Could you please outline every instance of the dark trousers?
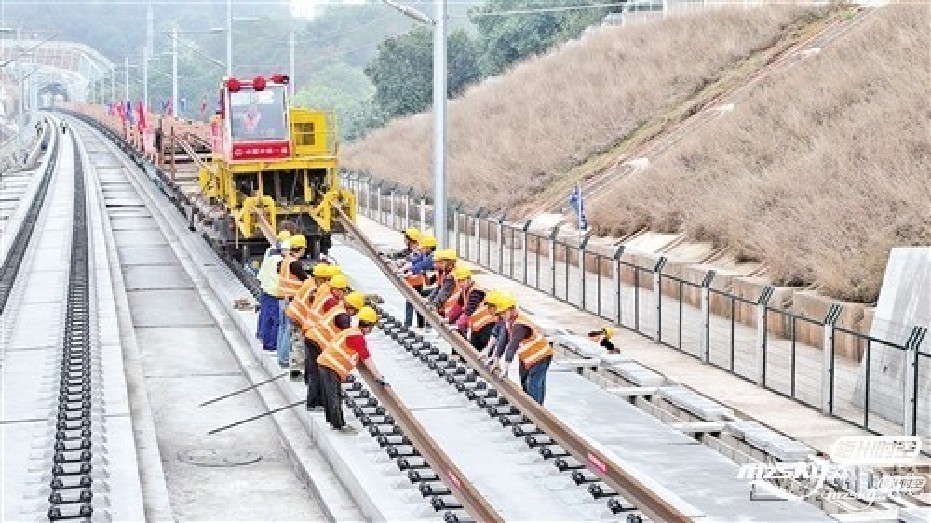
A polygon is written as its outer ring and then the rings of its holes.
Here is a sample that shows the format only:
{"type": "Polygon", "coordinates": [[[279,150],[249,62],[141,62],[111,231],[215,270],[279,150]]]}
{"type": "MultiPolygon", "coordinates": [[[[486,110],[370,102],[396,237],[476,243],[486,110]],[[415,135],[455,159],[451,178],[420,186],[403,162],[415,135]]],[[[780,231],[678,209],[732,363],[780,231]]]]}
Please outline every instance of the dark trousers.
{"type": "Polygon", "coordinates": [[[522,362],[519,366],[520,371],[519,376],[523,391],[532,397],[538,404],[543,405],[545,396],[545,388],[546,374],[552,359],[552,355],[537,362],[529,368],[525,368],[522,362]]]}
{"type": "Polygon", "coordinates": [[[311,340],[305,338],[304,382],[307,386],[306,405],[309,408],[323,406],[322,380],[320,374],[320,370],[316,360],[321,352],[317,344],[311,340]]]}
{"type": "Polygon", "coordinates": [[[345,424],[342,408],[341,395],[341,382],[338,375],[332,370],[326,367],[319,366],[319,374],[321,381],[322,397],[326,420],[335,429],[341,429],[345,424]]]}
{"type": "MultiPolygon", "coordinates": [[[[411,327],[413,323],[413,317],[415,314],[413,306],[410,302],[407,302],[405,308],[405,318],[404,325],[407,327],[411,327]]],[[[423,328],[425,325],[425,321],[424,317],[420,314],[416,312],[417,324],[417,328],[423,328]]]]}
{"type": "Polygon", "coordinates": [[[484,350],[490,339],[494,328],[494,324],[490,324],[476,332],[470,333],[470,342],[475,349],[480,352],[484,350]]]}

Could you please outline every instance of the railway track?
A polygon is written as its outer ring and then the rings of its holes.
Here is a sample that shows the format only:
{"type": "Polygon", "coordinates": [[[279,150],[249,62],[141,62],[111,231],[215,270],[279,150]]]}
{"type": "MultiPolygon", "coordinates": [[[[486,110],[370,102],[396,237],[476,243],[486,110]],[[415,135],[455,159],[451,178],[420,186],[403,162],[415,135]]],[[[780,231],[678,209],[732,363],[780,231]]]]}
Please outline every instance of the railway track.
{"type": "MultiPolygon", "coordinates": [[[[55,126],[46,121],[41,146],[48,151],[45,165],[31,201],[19,221],[18,230],[13,234],[5,230],[5,236],[11,238],[3,264],[0,268],[0,314],[4,311],[8,299],[34,231],[38,217],[44,203],[50,182],[56,167],[60,137],[55,126]]],[[[2,181],[4,190],[3,202],[12,202],[17,206],[4,215],[6,227],[10,224],[12,218],[23,204],[21,200],[28,192],[28,181],[13,181],[14,176],[7,172],[2,181]]]]}
{"type": "Polygon", "coordinates": [[[450,331],[441,318],[423,305],[422,299],[407,286],[379,255],[377,249],[353,223],[343,217],[343,226],[401,294],[423,315],[442,341],[450,347],[465,360],[465,365],[453,362],[433,343],[426,342],[382,309],[381,313],[386,319],[381,327],[383,331],[440,376],[445,378],[470,400],[474,401],[505,427],[510,427],[514,436],[523,438],[530,448],[536,448],[545,459],[553,459],[557,470],[570,473],[577,484],[590,484],[589,493],[597,499],[608,498],[607,504],[612,513],[639,511],[652,521],[692,521],[691,507],[669,500],[670,493],[661,493],[644,483],[622,464],[617,463],[561,422],[522,391],[514,382],[493,373],[483,365],[477,352],[457,333],[450,331]]]}
{"type": "MultiPolygon", "coordinates": [[[[438,349],[436,344],[417,339],[417,335],[400,328],[399,323],[383,310],[380,328],[386,339],[413,361],[421,361],[428,373],[436,373],[439,378],[455,384],[456,389],[500,424],[500,430],[527,443],[530,452],[542,455],[594,499],[603,501],[613,514],[629,513],[636,522],[642,517],[657,521],[691,521],[688,510],[668,501],[668,493],[660,494],[603,454],[522,393],[515,385],[488,372],[466,346],[463,339],[445,330],[438,316],[420,308],[446,343],[466,355],[466,366],[453,365],[438,349]]],[[[360,369],[361,379],[347,384],[345,403],[361,422],[373,440],[417,488],[428,504],[448,521],[504,521],[505,517],[433,437],[394,389],[377,385],[365,370],[360,369]]],[[[377,256],[377,252],[352,223],[343,219],[343,225],[351,236],[363,243],[365,251],[390,277],[401,293],[408,289],[377,256]]],[[[184,194],[175,191],[168,179],[158,185],[176,203],[182,216],[189,216],[184,194]]],[[[255,289],[252,276],[239,269],[236,274],[247,288],[255,289]]],[[[136,161],[136,153],[111,133],[105,133],[136,161]]],[[[223,256],[232,269],[235,262],[223,256]]]]}

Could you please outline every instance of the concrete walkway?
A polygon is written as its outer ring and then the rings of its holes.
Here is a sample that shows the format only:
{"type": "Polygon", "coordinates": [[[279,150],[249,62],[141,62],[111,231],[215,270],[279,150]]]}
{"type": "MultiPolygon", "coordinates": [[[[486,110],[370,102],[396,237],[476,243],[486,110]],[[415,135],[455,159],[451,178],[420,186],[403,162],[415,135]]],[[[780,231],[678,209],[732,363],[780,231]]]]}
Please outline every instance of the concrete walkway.
{"type": "MultiPolygon", "coordinates": [[[[701,317],[698,309],[687,304],[681,306],[681,322],[672,322],[665,319],[680,317],[680,302],[663,296],[663,338],[682,351],[660,344],[626,329],[618,329],[614,341],[627,356],[712,399],[820,451],[829,452],[831,444],[841,436],[868,435],[867,431],[768,390],[715,366],[703,364],[693,356],[698,354],[701,317]]],[[[605,320],[515,281],[477,267],[476,281],[487,287],[503,289],[514,294],[525,309],[535,316],[547,318],[576,333],[586,332],[606,325],[605,320]]],[[[798,343],[796,347],[796,397],[817,404],[820,400],[821,350],[798,343]]],[[[852,419],[862,419],[862,412],[851,401],[859,367],[856,363],[837,358],[835,409],[852,419]]],[[[737,323],[733,331],[734,369],[737,374],[752,376],[755,368],[756,329],[737,323]]],[[[788,393],[791,344],[787,341],[771,341],[767,358],[767,384],[788,393]]],[[[635,308],[633,287],[623,286],[621,307],[624,324],[634,324],[636,309],[641,325],[654,325],[653,292],[648,289],[639,289],[639,307],[635,308]]],[[[711,316],[711,363],[726,368],[730,367],[732,338],[730,319],[711,316]]],[[[581,285],[577,267],[570,267],[567,286],[562,265],[557,266],[557,296],[580,301],[581,285]]],[[[366,236],[401,247],[401,235],[361,215],[357,221],[366,236]]],[[[546,289],[551,283],[547,258],[541,257],[540,285],[546,289]]],[[[601,293],[602,312],[613,311],[613,294],[601,293]]],[[[527,268],[530,282],[536,281],[537,265],[532,254],[527,268]]],[[[523,260],[517,249],[513,274],[523,274],[523,260]]],[[[586,290],[589,303],[596,303],[597,291],[594,283],[586,290]]],[[[505,272],[510,272],[511,261],[506,250],[504,260],[505,272]]],[[[888,434],[900,434],[895,425],[887,423],[888,434]]],[[[483,239],[481,250],[483,264],[488,243],[483,239]]],[[[878,426],[879,418],[871,417],[871,427],[878,426]]],[[[476,246],[473,237],[470,252],[474,257],[476,246]]],[[[497,260],[492,256],[492,267],[498,267],[497,260]]],[[[596,310],[597,304],[586,307],[596,310]]]]}

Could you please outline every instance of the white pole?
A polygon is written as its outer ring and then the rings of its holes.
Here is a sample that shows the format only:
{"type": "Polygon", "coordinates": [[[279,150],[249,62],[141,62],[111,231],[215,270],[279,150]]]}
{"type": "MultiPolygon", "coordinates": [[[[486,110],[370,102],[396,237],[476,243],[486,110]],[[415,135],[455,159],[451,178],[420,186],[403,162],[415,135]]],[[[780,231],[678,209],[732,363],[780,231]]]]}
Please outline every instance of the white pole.
{"type": "Polygon", "coordinates": [[[172,81],[172,116],[177,117],[178,115],[178,36],[178,30],[176,26],[172,31],[172,81]]]}
{"type": "Polygon", "coordinates": [[[292,100],[295,92],[295,34],[293,30],[290,31],[289,38],[289,92],[292,100]]]}
{"type": "Polygon", "coordinates": [[[116,102],[115,74],[115,65],[111,63],[110,72],[110,79],[111,103],[116,102]]]}
{"type": "Polygon", "coordinates": [[[434,232],[439,244],[444,247],[448,247],[448,238],[446,214],[447,191],[446,184],[446,119],[447,85],[446,17],[446,0],[436,0],[436,25],[434,29],[434,76],[433,80],[434,118],[434,232]]]}
{"type": "Polygon", "coordinates": [[[147,47],[143,47],[143,58],[142,62],[143,74],[143,103],[144,111],[148,111],[149,104],[148,99],[148,55],[149,51],[147,47]]]}
{"type": "Polygon", "coordinates": [[[124,58],[124,86],[125,100],[130,101],[129,88],[129,60],[128,56],[124,58]]]}
{"type": "Polygon", "coordinates": [[[232,23],[233,21],[232,0],[227,0],[227,16],[226,39],[226,53],[227,77],[233,77],[232,68],[232,23]]]}

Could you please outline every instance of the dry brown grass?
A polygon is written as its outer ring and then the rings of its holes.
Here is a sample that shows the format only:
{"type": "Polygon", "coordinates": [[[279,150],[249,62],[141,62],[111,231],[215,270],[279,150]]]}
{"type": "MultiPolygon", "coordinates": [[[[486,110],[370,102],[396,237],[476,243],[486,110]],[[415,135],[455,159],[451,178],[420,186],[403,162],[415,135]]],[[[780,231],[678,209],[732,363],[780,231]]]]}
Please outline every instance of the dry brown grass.
{"type": "MultiPolygon", "coordinates": [[[[463,98],[449,105],[449,170],[452,195],[474,207],[499,208],[514,204],[541,190],[556,175],[619,142],[644,123],[684,101],[758,49],[769,47],[798,19],[815,17],[815,11],[784,7],[747,10],[723,10],[659,20],[625,28],[604,28],[586,37],[581,44],[569,45],[554,53],[529,60],[501,78],[470,89],[463,98]]],[[[427,115],[399,119],[344,149],[344,166],[426,190],[431,186],[432,121],[427,115]]]]}
{"type": "Polygon", "coordinates": [[[734,247],[739,254],[765,261],[778,282],[817,284],[824,293],[840,299],[872,302],[878,294],[889,249],[895,246],[931,243],[931,145],[929,130],[931,87],[931,9],[927,6],[888,6],[877,11],[858,28],[805,62],[762,83],[731,113],[654,159],[651,168],[614,186],[611,194],[592,209],[592,220],[602,226],[626,232],[644,226],[667,231],[683,231],[691,237],[734,247]]]}

